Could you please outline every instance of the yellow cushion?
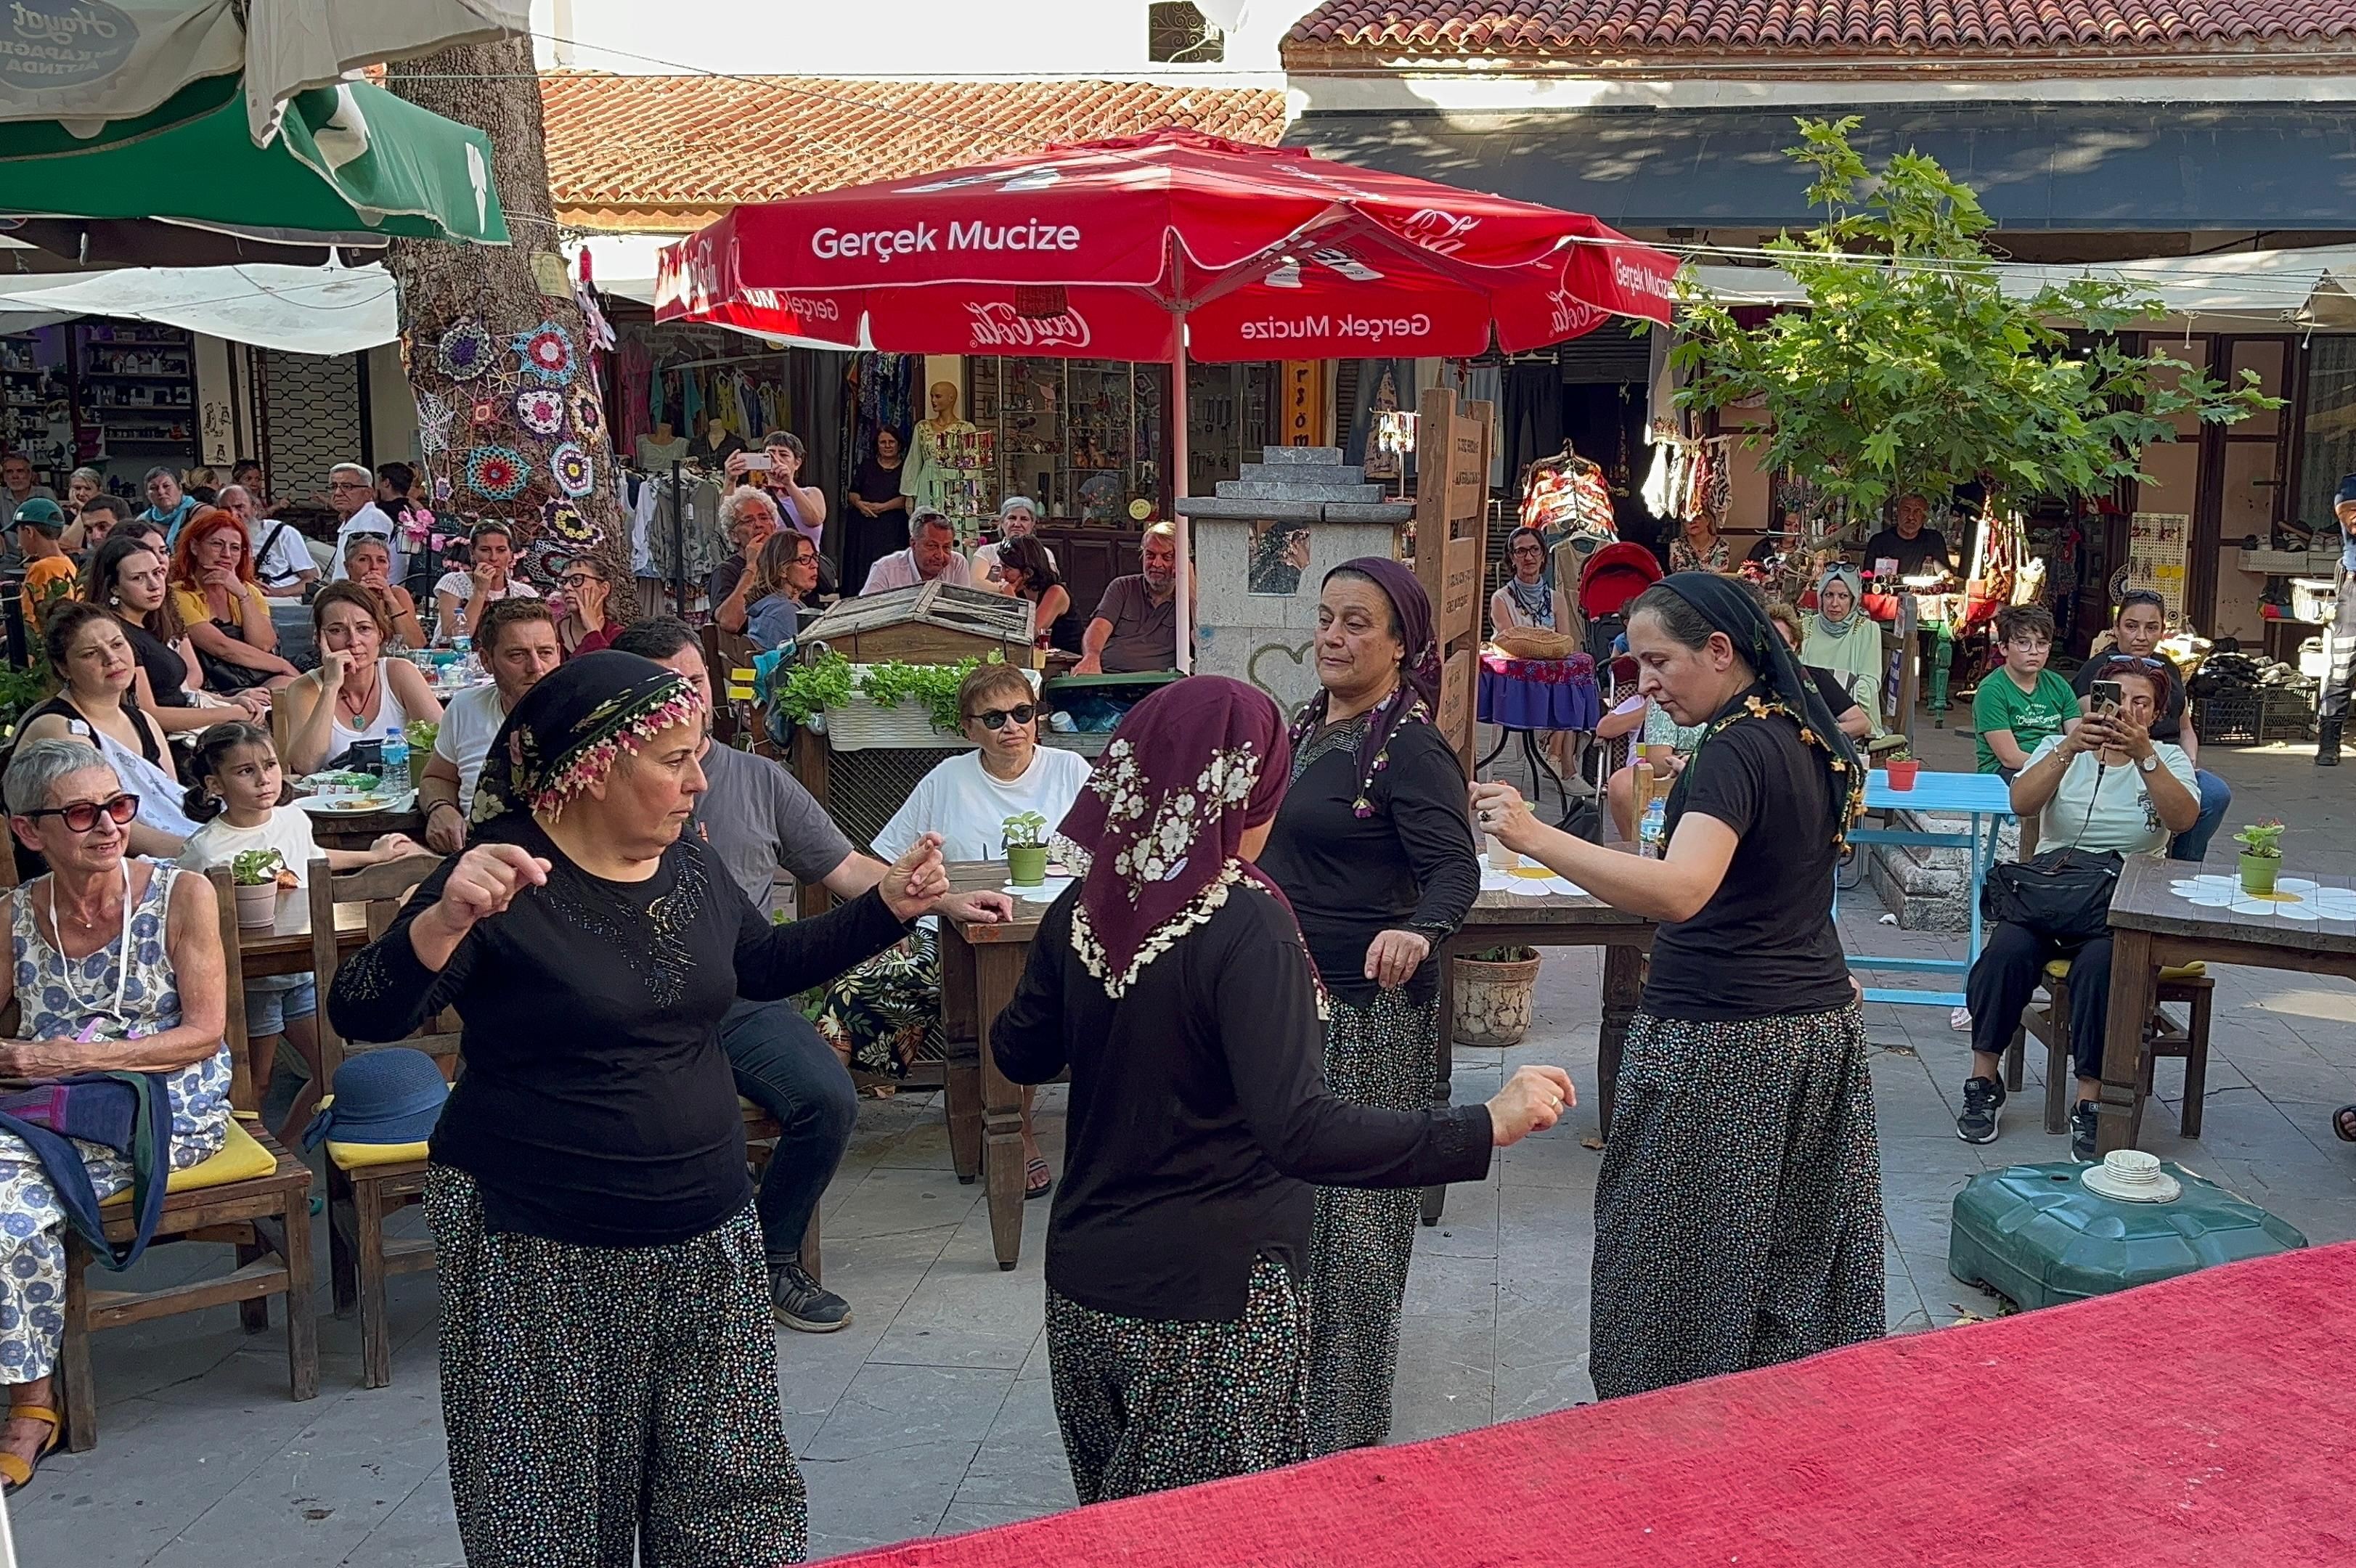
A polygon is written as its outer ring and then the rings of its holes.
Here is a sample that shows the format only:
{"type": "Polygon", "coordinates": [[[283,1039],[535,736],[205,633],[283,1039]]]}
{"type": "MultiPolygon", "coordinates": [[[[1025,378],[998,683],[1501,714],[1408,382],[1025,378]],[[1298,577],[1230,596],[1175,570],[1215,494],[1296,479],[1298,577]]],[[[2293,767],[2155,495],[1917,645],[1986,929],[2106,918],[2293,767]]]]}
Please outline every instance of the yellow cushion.
{"type": "MultiPolygon", "coordinates": [[[[2205,961],[2195,960],[2179,965],[2163,966],[2158,972],[2158,978],[2163,981],[2187,979],[2205,976],[2205,961]]],[[[2058,958],[2047,962],[2044,973],[2054,978],[2066,978],[2070,973],[2072,961],[2066,958],[2058,958]]]]}
{"type": "MultiPolygon", "coordinates": [[[[234,1116],[230,1122],[226,1142],[220,1151],[192,1167],[172,1170],[167,1179],[167,1191],[174,1192],[208,1189],[269,1176],[277,1170],[276,1157],[251,1136],[234,1116]]],[[[129,1204],[134,1189],[127,1189],[103,1201],[109,1204],[129,1204]]]]}
{"type": "MultiPolygon", "coordinates": [[[[329,1158],[337,1168],[347,1171],[356,1169],[426,1160],[429,1153],[429,1142],[425,1140],[398,1144],[344,1142],[330,1138],[324,1144],[329,1158]]],[[[324,1110],[331,1107],[336,1096],[329,1094],[321,1099],[318,1109],[324,1110]]]]}

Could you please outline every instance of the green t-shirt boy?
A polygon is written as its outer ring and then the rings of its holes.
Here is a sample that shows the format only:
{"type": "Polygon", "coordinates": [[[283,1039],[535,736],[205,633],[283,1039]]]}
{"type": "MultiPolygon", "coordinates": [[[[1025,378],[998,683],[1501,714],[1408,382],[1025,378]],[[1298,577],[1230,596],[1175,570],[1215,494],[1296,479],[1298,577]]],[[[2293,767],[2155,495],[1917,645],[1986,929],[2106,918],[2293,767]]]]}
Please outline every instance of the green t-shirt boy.
{"type": "Polygon", "coordinates": [[[1973,708],[1977,772],[1996,774],[2002,764],[1986,739],[1990,731],[2009,731],[2021,752],[2033,753],[2042,741],[2061,731],[2065,722],[2078,717],[2078,703],[2071,682],[2048,667],[2038,670],[2032,686],[2024,690],[2018,676],[2007,666],[1991,671],[1978,687],[1973,708]]]}

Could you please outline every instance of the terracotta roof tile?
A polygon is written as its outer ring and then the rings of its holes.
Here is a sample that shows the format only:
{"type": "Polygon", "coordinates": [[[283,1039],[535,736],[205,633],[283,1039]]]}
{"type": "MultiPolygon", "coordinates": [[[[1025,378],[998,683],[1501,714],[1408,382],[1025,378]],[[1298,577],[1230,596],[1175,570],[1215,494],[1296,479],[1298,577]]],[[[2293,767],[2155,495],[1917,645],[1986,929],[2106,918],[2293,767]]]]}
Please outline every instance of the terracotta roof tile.
{"type": "Polygon", "coordinates": [[[541,76],[550,184],[560,220],[593,227],[687,230],[733,207],[957,165],[1068,141],[1183,125],[1241,141],[1273,144],[1285,129],[1284,94],[1279,91],[1178,87],[1105,80],[1023,81],[888,81],[797,77],[734,78],[558,72],[541,76]]]}
{"type": "Polygon", "coordinates": [[[2241,53],[2356,41],[2356,0],[1329,0],[1295,25],[1284,46],[1288,64],[1334,64],[1350,56],[1573,60],[1598,55],[1734,54],[1795,49],[1851,54],[2052,53],[2131,48],[2194,54],[2241,53]]]}

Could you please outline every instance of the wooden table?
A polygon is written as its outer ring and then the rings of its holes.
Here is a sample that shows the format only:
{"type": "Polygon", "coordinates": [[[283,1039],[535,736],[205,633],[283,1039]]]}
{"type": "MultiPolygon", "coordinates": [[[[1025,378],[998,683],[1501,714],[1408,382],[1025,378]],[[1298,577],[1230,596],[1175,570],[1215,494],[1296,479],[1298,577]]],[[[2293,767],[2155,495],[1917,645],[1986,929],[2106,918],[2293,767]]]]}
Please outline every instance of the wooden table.
{"type": "Polygon", "coordinates": [[[386,833],[403,833],[423,845],[424,831],[423,816],[415,806],[412,791],[409,808],[355,814],[311,813],[314,838],[322,848],[366,849],[386,833]]]}
{"type": "MultiPolygon", "coordinates": [[[[1641,998],[1644,962],[1657,927],[1651,922],[1614,908],[1590,895],[1532,897],[1500,890],[1481,892],[1462,926],[1441,945],[1437,1038],[1437,1072],[1432,1097],[1439,1105],[1450,1103],[1452,1060],[1455,976],[1453,958],[1500,946],[1561,947],[1594,945],[1603,947],[1601,1010],[1597,1075],[1597,1105],[1601,1126],[1608,1133],[1619,1068],[1631,1020],[1641,998]]],[[[1446,1187],[1426,1189],[1422,1210],[1424,1224],[1437,1224],[1443,1211],[1446,1187]]]]}
{"type": "MultiPolygon", "coordinates": [[[[277,919],[268,933],[252,929],[240,932],[242,976],[249,980],[264,976],[309,973],[312,967],[311,923],[306,893],[299,891],[279,893],[277,919]]],[[[335,907],[338,945],[347,951],[356,951],[367,944],[367,907],[358,904],[339,904],[335,907]]]]}
{"type": "MultiPolygon", "coordinates": [[[[990,1048],[990,1027],[1011,1001],[1047,905],[1023,902],[1013,922],[985,924],[940,920],[939,946],[952,1161],[962,1182],[984,1179],[995,1254],[1001,1269],[1012,1270],[1017,1262],[1023,1220],[1023,1162],[1020,1135],[1021,1090],[1000,1072],[990,1048]]],[[[959,891],[994,891],[1005,887],[1009,872],[1004,862],[953,863],[948,869],[953,890],[959,891]]]]}
{"type": "MultiPolygon", "coordinates": [[[[2234,877],[2237,855],[2230,851],[2199,868],[2140,855],[2126,858],[2108,913],[2114,942],[2097,1136],[2098,1155],[2128,1147],[2134,1090],[2139,1079],[2145,1020],[2154,1006],[2158,969],[2197,960],[2356,978],[2356,919],[2293,920],[2279,915],[2196,904],[2171,891],[2171,883],[2195,876],[2234,877]]],[[[2345,876],[2307,876],[2292,870],[2285,877],[2330,889],[2356,889],[2356,881],[2345,876]]]]}

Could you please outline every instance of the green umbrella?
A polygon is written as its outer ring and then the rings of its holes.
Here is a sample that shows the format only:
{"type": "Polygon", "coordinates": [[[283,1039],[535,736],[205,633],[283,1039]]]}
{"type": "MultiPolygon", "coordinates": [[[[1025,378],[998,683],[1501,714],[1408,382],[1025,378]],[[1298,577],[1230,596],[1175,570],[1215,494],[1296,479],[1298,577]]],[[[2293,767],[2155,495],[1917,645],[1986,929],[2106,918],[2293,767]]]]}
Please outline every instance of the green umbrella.
{"type": "Polygon", "coordinates": [[[437,116],[366,81],[302,91],[290,100],[278,134],[266,147],[253,144],[237,75],[192,81],[149,115],[107,123],[97,136],[79,137],[58,121],[0,122],[0,210],[27,215],[103,219],[164,219],[270,238],[337,238],[374,244],[394,236],[504,244],[509,238],[490,177],[490,143],[486,133],[437,116]]]}

